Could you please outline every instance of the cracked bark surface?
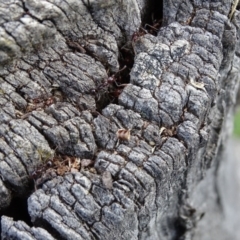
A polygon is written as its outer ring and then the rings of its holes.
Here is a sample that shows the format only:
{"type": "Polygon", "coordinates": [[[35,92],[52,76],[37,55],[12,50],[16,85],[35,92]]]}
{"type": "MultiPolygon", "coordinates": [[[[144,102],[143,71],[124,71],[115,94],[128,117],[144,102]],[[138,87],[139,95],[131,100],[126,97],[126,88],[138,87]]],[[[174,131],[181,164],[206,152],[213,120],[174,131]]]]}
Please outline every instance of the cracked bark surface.
{"type": "Polygon", "coordinates": [[[163,25],[156,36],[146,34],[133,41],[132,36],[141,26],[143,17],[148,11],[151,1],[102,1],[68,0],[62,1],[12,0],[7,2],[2,0],[0,4],[0,124],[0,211],[9,206],[12,198],[28,196],[28,210],[33,226],[29,226],[22,221],[16,221],[6,216],[1,217],[1,239],[191,239],[196,225],[203,219],[203,210],[195,209],[191,202],[197,203],[194,190],[204,178],[209,168],[216,169],[221,159],[222,146],[229,133],[226,126],[234,104],[239,81],[239,27],[240,15],[237,9],[231,22],[228,17],[233,0],[214,1],[163,1],[163,25]],[[110,73],[116,73],[120,69],[121,47],[133,45],[135,55],[134,65],[130,73],[130,82],[123,90],[118,99],[118,104],[110,103],[101,110],[98,106],[99,99],[93,92],[100,92],[103,96],[109,87],[104,84],[110,73]],[[41,164],[54,157],[55,153],[74,157],[94,160],[94,168],[83,169],[79,172],[67,173],[62,176],[42,176],[37,190],[32,192],[30,175],[41,164]],[[116,133],[119,129],[129,129],[131,133],[130,141],[119,139],[116,133]]]}

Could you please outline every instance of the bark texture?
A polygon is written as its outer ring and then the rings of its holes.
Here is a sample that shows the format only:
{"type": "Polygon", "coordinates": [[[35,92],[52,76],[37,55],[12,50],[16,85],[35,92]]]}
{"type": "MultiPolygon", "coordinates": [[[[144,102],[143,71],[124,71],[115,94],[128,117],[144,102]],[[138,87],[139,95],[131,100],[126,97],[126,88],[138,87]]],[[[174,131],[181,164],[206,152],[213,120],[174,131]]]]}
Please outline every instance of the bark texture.
{"type": "Polygon", "coordinates": [[[22,221],[16,221],[6,216],[1,217],[1,239],[164,239],[198,239],[198,223],[204,220],[207,209],[200,197],[206,197],[211,190],[204,192],[205,186],[216,181],[216,174],[220,165],[225,141],[229,134],[228,126],[236,96],[239,78],[239,39],[240,13],[235,10],[232,19],[228,17],[232,10],[233,0],[204,1],[196,0],[163,1],[163,25],[156,36],[145,34],[132,41],[132,36],[139,28],[154,1],[132,0],[128,1],[102,0],[57,0],[14,0],[8,1],[0,0],[0,173],[0,211],[10,206],[11,198],[28,196],[28,210],[33,226],[29,226],[22,221]],[[108,90],[106,83],[110,73],[117,73],[120,67],[121,49],[133,46],[135,55],[134,64],[130,74],[130,83],[124,87],[117,104],[111,103],[99,110],[99,105],[108,90]],[[81,171],[67,172],[61,176],[55,171],[44,172],[34,185],[37,189],[32,192],[30,176],[38,167],[57,155],[70,156],[81,160],[81,171]],[[115,134],[121,129],[130,130],[130,139],[115,134]],[[82,167],[88,161],[93,161],[94,167],[82,167]]]}

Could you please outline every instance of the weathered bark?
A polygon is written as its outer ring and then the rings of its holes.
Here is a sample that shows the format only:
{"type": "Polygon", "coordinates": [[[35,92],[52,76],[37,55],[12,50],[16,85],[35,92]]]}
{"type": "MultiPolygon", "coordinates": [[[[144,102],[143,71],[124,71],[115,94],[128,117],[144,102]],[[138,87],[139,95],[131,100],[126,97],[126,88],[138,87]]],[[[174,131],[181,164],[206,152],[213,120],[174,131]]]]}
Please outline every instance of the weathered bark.
{"type": "Polygon", "coordinates": [[[223,146],[229,132],[227,127],[236,97],[239,75],[239,29],[240,13],[236,10],[232,19],[228,17],[232,10],[232,0],[214,1],[164,1],[163,16],[163,25],[156,36],[146,34],[132,41],[132,36],[139,28],[155,1],[74,0],[60,1],[51,0],[47,1],[32,0],[8,1],[1,0],[0,71],[0,175],[0,209],[4,210],[10,204],[12,197],[28,197],[28,210],[34,227],[29,227],[22,221],[15,221],[3,215],[1,219],[1,239],[188,239],[192,238],[200,221],[204,221],[204,213],[209,210],[201,205],[200,197],[209,194],[202,190],[202,186],[216,181],[216,174],[221,163],[223,146]],[[130,82],[123,90],[116,104],[102,104],[108,87],[105,83],[110,73],[116,73],[120,67],[121,49],[126,48],[130,51],[132,46],[135,54],[134,65],[130,73],[130,82]],[[36,183],[37,190],[31,193],[31,174],[39,166],[59,154],[80,158],[82,163],[88,159],[94,160],[94,168],[82,168],[80,172],[66,172],[62,177],[50,169],[36,183]],[[132,130],[130,140],[119,139],[116,133],[120,129],[132,130]]]}

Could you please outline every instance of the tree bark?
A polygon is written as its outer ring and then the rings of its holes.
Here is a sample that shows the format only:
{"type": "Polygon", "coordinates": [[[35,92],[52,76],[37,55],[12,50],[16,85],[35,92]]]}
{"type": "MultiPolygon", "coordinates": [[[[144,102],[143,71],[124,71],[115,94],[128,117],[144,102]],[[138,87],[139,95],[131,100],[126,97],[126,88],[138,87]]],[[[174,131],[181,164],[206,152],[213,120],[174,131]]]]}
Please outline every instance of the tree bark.
{"type": "Polygon", "coordinates": [[[224,160],[224,146],[230,133],[228,126],[232,120],[233,110],[239,83],[239,38],[240,14],[236,7],[237,1],[227,0],[210,1],[164,0],[162,25],[155,36],[151,34],[142,29],[154,10],[155,1],[73,0],[60,1],[18,0],[0,1],[0,105],[0,185],[1,235],[2,239],[186,239],[200,239],[206,228],[206,222],[214,216],[222,216],[218,180],[218,174],[224,160]],[[28,209],[32,226],[3,214],[15,198],[28,198],[28,209]],[[117,100],[111,96],[122,90],[117,100]],[[130,71],[130,82],[127,84],[127,71],[130,71]],[[122,86],[118,86],[113,80],[119,81],[122,86]]]}

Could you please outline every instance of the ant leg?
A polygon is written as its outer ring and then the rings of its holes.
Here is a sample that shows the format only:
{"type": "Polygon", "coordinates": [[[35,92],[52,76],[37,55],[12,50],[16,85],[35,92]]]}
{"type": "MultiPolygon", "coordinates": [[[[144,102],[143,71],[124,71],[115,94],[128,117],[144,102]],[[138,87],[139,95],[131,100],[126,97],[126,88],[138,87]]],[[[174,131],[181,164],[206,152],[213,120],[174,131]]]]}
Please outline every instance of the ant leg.
{"type": "Polygon", "coordinates": [[[129,85],[129,83],[123,84],[119,84],[115,81],[116,86],[119,87],[124,87],[129,85]]]}
{"type": "MultiPolygon", "coordinates": [[[[132,50],[130,48],[128,48],[128,44],[129,42],[127,42],[126,44],[121,47],[121,50],[126,50],[126,52],[128,52],[132,50]]],[[[120,53],[121,54],[121,53],[120,53]]],[[[121,55],[122,56],[122,55],[121,55]]]]}
{"type": "Polygon", "coordinates": [[[147,33],[149,32],[145,29],[148,24],[145,24],[143,29],[143,27],[140,27],[141,30],[145,32],[146,35],[147,33]]]}
{"type": "Polygon", "coordinates": [[[151,28],[157,32],[158,30],[158,29],[148,24],[145,24],[144,26],[146,29],[146,25],[147,26],[151,28]]]}
{"type": "Polygon", "coordinates": [[[125,65],[121,68],[123,69],[121,69],[116,73],[118,73],[124,70],[124,68],[125,70],[127,66],[125,65]]]}
{"type": "Polygon", "coordinates": [[[114,78],[117,74],[118,74],[127,68],[127,66],[125,64],[123,67],[114,74],[111,76],[109,76],[114,78]]]}
{"type": "Polygon", "coordinates": [[[37,185],[36,180],[32,180],[34,181],[34,190],[37,191],[38,187],[37,189],[37,185]]]}

